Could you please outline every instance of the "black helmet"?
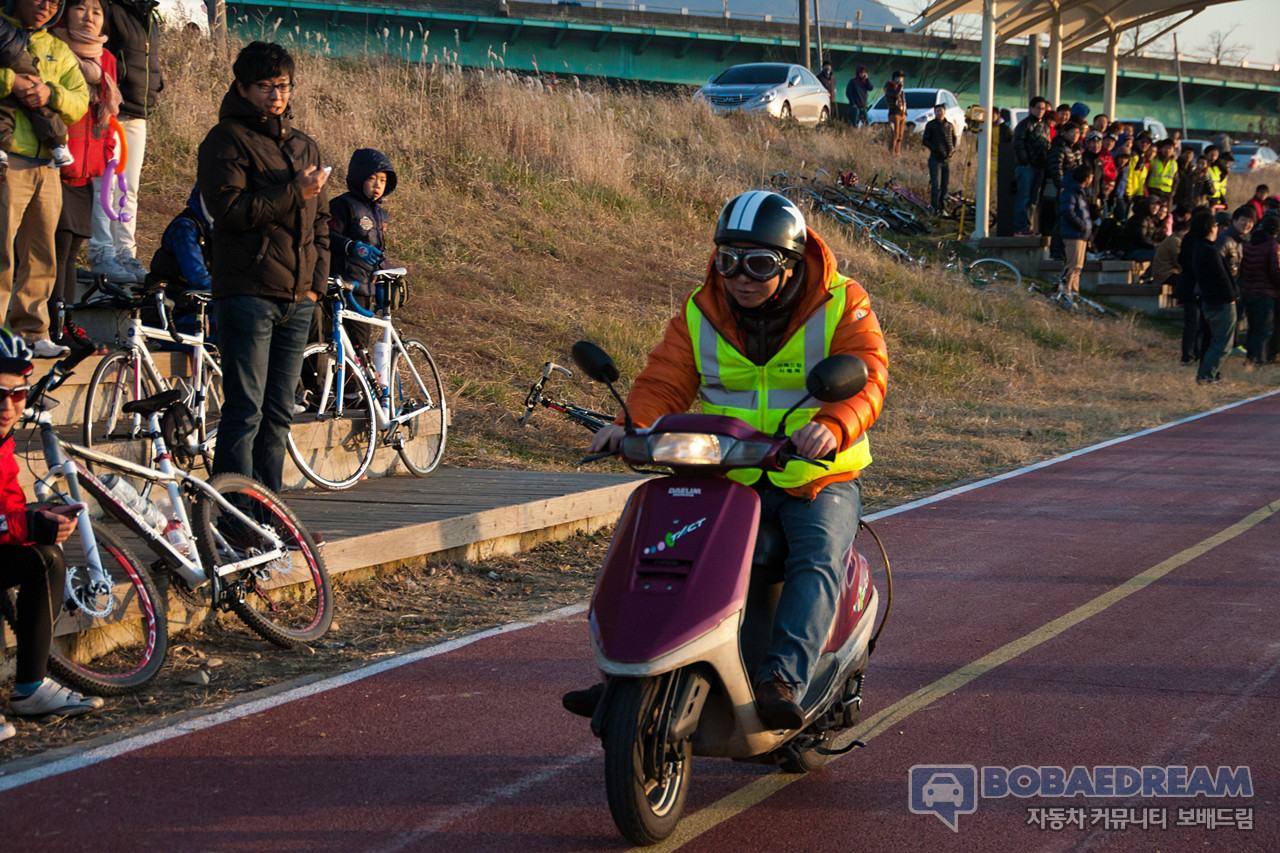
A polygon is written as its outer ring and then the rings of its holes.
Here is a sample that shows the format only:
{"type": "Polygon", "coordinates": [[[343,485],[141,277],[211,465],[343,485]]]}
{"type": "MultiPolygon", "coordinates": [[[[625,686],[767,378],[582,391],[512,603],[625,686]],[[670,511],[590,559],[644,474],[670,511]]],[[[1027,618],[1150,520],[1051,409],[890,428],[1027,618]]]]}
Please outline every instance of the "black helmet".
{"type": "Polygon", "coordinates": [[[753,190],[739,195],[729,201],[721,211],[717,225],[714,240],[717,244],[742,241],[774,248],[796,258],[803,257],[806,237],[806,227],[803,214],[794,203],[781,194],[759,190],[753,190]]]}
{"type": "Polygon", "coordinates": [[[7,328],[0,328],[0,372],[23,376],[28,375],[33,370],[32,352],[26,342],[20,337],[14,334],[7,328]]]}

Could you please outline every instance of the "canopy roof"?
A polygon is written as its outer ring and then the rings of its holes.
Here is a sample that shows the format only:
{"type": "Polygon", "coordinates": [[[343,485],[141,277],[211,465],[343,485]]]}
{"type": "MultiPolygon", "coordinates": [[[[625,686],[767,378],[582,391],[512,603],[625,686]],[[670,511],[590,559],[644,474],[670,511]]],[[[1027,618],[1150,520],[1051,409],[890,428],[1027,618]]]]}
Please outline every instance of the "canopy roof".
{"type": "MultiPolygon", "coordinates": [[[[1160,35],[1194,16],[1208,7],[1228,3],[1236,0],[1055,0],[997,0],[995,22],[997,41],[1002,42],[1020,36],[1051,31],[1055,7],[1060,15],[1063,49],[1067,51],[1082,49],[1116,32],[1151,23],[1173,15],[1184,14],[1182,19],[1161,31],[1160,35]]],[[[913,30],[919,31],[947,17],[960,14],[983,15],[984,0],[935,0],[912,25],[913,30]]]]}

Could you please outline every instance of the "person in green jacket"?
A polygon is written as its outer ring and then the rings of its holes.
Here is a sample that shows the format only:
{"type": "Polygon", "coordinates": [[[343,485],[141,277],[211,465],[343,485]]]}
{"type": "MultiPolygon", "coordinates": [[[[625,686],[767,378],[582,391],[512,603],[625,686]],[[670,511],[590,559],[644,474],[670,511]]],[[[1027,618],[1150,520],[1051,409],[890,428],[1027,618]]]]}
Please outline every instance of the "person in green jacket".
{"type": "MultiPolygon", "coordinates": [[[[49,168],[52,151],[39,140],[24,110],[16,113],[13,142],[8,151],[9,170],[0,185],[0,277],[0,304],[5,310],[5,324],[31,342],[35,357],[52,357],[67,353],[67,349],[50,341],[47,302],[57,275],[55,233],[62,205],[61,175],[57,168],[49,168]],[[15,283],[14,255],[23,260],[15,283]]],[[[39,75],[15,73],[11,68],[0,68],[0,98],[12,95],[26,108],[51,107],[69,127],[79,120],[89,108],[89,90],[71,48],[45,30],[61,13],[61,0],[8,0],[3,17],[31,34],[29,51],[39,59],[39,75]]]]}

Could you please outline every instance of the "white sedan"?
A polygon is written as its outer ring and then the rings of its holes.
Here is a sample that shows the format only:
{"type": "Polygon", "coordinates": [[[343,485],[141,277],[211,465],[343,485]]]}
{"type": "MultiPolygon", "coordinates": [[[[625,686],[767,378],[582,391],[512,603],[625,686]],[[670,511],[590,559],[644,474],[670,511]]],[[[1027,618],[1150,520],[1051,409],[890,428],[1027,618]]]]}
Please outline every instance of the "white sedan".
{"type": "MultiPolygon", "coordinates": [[[[946,108],[945,118],[953,125],[958,139],[963,134],[965,127],[965,114],[954,94],[948,90],[936,88],[909,88],[904,91],[907,109],[907,129],[921,134],[927,122],[933,119],[933,109],[936,104],[943,104],[946,108]]],[[[883,94],[868,111],[868,120],[870,125],[888,125],[888,110],[883,94]]]]}

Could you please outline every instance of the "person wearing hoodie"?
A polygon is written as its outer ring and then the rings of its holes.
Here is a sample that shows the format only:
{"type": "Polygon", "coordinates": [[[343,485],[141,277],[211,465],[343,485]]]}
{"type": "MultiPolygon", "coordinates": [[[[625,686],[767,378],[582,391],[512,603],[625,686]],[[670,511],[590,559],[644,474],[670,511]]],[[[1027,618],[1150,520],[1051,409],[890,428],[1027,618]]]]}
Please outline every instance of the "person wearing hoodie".
{"type": "MultiPolygon", "coordinates": [[[[375,148],[361,148],[353,153],[348,166],[346,180],[348,191],[334,199],[330,205],[330,274],[357,283],[356,298],[365,307],[372,307],[371,273],[380,267],[385,251],[385,238],[389,217],[381,202],[396,188],[396,173],[387,157],[375,148]]],[[[347,332],[356,348],[367,347],[371,329],[366,323],[347,323],[347,332]]]]}
{"type": "MultiPolygon", "coordinates": [[[[855,397],[837,402],[804,404],[784,424],[800,456],[816,459],[834,451],[829,469],[792,461],[781,471],[743,470],[730,474],[760,494],[762,516],[780,524],[789,547],[769,652],[753,677],[759,715],[769,728],[796,728],[804,721],[798,701],[813,676],[830,626],[843,563],[860,521],[861,472],[872,460],[866,433],[882,409],[888,372],[884,335],[861,284],[841,274],[830,248],[806,224],[802,212],[783,195],[753,190],[729,200],[719,216],[705,280],[670,322],[628,395],[627,407],[636,425],[649,426],[662,415],[684,412],[700,398],[703,413],[735,416],[768,433],[777,429],[793,395],[803,391],[809,370],[825,355],[848,354],[860,358],[868,369],[869,381],[855,397]]],[[[598,686],[566,694],[561,701],[570,712],[591,716],[603,690],[598,686]]],[[[616,452],[624,434],[623,417],[595,434],[590,452],[616,452]]]]}
{"type": "Polygon", "coordinates": [[[281,487],[287,438],[293,415],[295,393],[316,303],[326,292],[329,268],[329,209],[323,189],[331,169],[324,169],[318,144],[293,126],[289,104],[294,85],[294,60],[279,44],[254,42],[241,49],[233,65],[234,81],[222,101],[218,124],[210,130],[198,149],[197,172],[202,198],[216,230],[210,259],[214,313],[221,339],[237,346],[222,348],[224,395],[212,473],[232,472],[252,476],[277,492],[281,487]]]}
{"type": "MultiPolygon", "coordinates": [[[[15,115],[15,125],[7,175],[0,185],[0,305],[6,313],[6,325],[29,341],[37,358],[64,355],[68,349],[50,340],[48,300],[54,289],[58,269],[55,234],[62,208],[62,182],[58,171],[49,167],[51,151],[38,137],[24,110],[15,115]],[[15,280],[15,257],[22,261],[15,280]]],[[[56,111],[69,128],[87,112],[91,95],[75,55],[67,44],[46,31],[61,12],[61,4],[42,0],[9,0],[4,18],[29,34],[29,50],[40,58],[38,75],[18,74],[8,68],[0,68],[0,99],[14,94],[27,110],[45,105],[56,111]]]]}
{"type": "Polygon", "coordinates": [[[1275,359],[1276,352],[1268,352],[1277,301],[1280,296],[1280,243],[1276,240],[1280,232],[1280,216],[1267,215],[1253,231],[1250,243],[1244,247],[1240,268],[1239,280],[1247,321],[1246,349],[1247,353],[1246,371],[1275,359]]]}
{"type": "Polygon", "coordinates": [[[1061,291],[1069,300],[1079,293],[1079,282],[1092,232],[1092,218],[1090,206],[1090,188],[1094,180],[1094,173],[1091,165],[1079,164],[1064,178],[1059,203],[1059,227],[1064,246],[1064,267],[1061,291]]]}
{"type": "Polygon", "coordinates": [[[858,65],[854,76],[846,86],[846,97],[850,106],[850,113],[849,120],[853,127],[865,126],[869,123],[868,116],[868,96],[874,86],[869,79],[866,65],[858,65]]]}
{"type": "MultiPolygon", "coordinates": [[[[160,244],[153,256],[146,283],[150,286],[162,281],[167,284],[166,293],[174,302],[172,318],[177,330],[190,334],[198,331],[198,305],[187,294],[194,292],[208,294],[213,290],[210,266],[213,236],[213,220],[206,209],[198,181],[192,188],[185,207],[168,225],[162,235],[160,244]]],[[[212,329],[207,331],[210,342],[217,342],[212,329]]],[[[158,346],[160,342],[153,342],[152,347],[158,346]]]]}

